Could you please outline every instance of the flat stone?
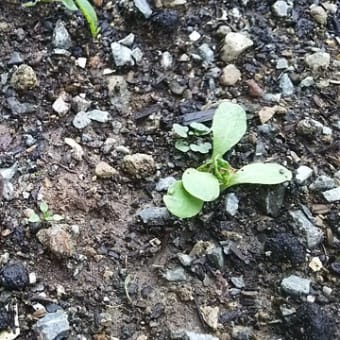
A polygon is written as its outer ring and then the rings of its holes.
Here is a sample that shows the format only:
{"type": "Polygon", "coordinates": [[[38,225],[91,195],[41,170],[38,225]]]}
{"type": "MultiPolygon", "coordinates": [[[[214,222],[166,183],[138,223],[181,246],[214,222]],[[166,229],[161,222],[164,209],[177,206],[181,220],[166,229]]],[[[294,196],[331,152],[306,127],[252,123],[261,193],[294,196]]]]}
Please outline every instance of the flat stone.
{"type": "Polygon", "coordinates": [[[159,192],[163,191],[167,191],[171,184],[172,184],[177,181],[176,180],[173,176],[169,176],[164,178],[159,179],[159,180],[156,185],[155,190],[159,192]]]}
{"type": "Polygon", "coordinates": [[[65,101],[64,97],[66,97],[62,94],[56,99],[52,106],[53,110],[60,115],[66,115],[69,111],[71,107],[71,104],[65,101]]]}
{"type": "Polygon", "coordinates": [[[336,187],[336,182],[333,178],[323,175],[319,176],[318,176],[314,182],[309,186],[310,189],[316,191],[322,191],[332,189],[336,187]]]}
{"type": "Polygon", "coordinates": [[[161,67],[165,70],[170,70],[173,65],[173,57],[170,52],[166,51],[162,53],[161,62],[160,61],[161,67]]]}
{"type": "Polygon", "coordinates": [[[245,326],[238,325],[234,325],[232,329],[232,339],[237,340],[253,339],[254,337],[254,333],[253,328],[245,326]]]}
{"type": "Polygon", "coordinates": [[[288,97],[294,94],[295,90],[294,86],[288,74],[286,73],[284,73],[281,77],[279,83],[280,88],[283,96],[288,97]]]}
{"type": "Polygon", "coordinates": [[[287,69],[289,66],[288,62],[286,58],[279,58],[276,63],[276,69],[287,69]]]}
{"type": "Polygon", "coordinates": [[[88,126],[91,122],[91,119],[89,118],[87,113],[83,111],[79,111],[75,116],[72,123],[73,123],[73,126],[78,129],[83,129],[88,126]]]}
{"type": "Polygon", "coordinates": [[[102,178],[111,178],[119,173],[118,172],[118,171],[107,163],[102,161],[96,165],[95,172],[96,176],[102,178]]]}
{"type": "Polygon", "coordinates": [[[322,242],[323,238],[323,232],[318,228],[311,222],[310,221],[301,210],[296,210],[294,211],[290,211],[289,213],[292,218],[293,218],[295,225],[305,233],[307,246],[311,249],[316,247],[322,242]]]}
{"type": "Polygon", "coordinates": [[[238,210],[239,199],[238,198],[235,193],[228,193],[225,197],[225,208],[227,213],[231,216],[235,216],[238,210]]]}
{"type": "Polygon", "coordinates": [[[36,333],[39,340],[55,340],[62,339],[66,338],[70,330],[70,325],[69,325],[67,313],[61,309],[59,309],[54,313],[48,313],[42,318],[34,325],[34,329],[36,333]]]}
{"type": "Polygon", "coordinates": [[[113,58],[116,65],[117,66],[119,67],[127,65],[132,66],[135,64],[134,60],[132,57],[132,50],[129,48],[117,42],[113,42],[111,45],[111,49],[113,58]]]}
{"type": "Polygon", "coordinates": [[[236,84],[241,78],[241,73],[237,67],[233,64],[230,64],[223,68],[221,77],[220,78],[220,83],[224,86],[232,86],[236,84]]]}
{"type": "Polygon", "coordinates": [[[233,285],[237,288],[241,289],[245,287],[245,283],[243,277],[241,276],[239,277],[231,277],[231,279],[230,279],[233,285]]]}
{"type": "Polygon", "coordinates": [[[243,34],[241,33],[237,33],[231,32],[226,35],[222,49],[222,53],[221,58],[224,62],[228,63],[237,60],[237,59],[244,51],[253,46],[253,41],[243,34]]]}
{"type": "Polygon", "coordinates": [[[32,104],[28,103],[23,103],[19,101],[16,97],[12,96],[7,98],[7,103],[13,115],[22,115],[32,113],[36,111],[36,106],[32,104]]]}
{"type": "Polygon", "coordinates": [[[131,47],[133,45],[135,38],[135,34],[131,33],[129,34],[125,37],[123,39],[119,40],[119,43],[128,47],[131,47]]]}
{"type": "Polygon", "coordinates": [[[209,64],[213,63],[215,57],[213,51],[207,43],[203,43],[203,44],[199,46],[198,51],[200,56],[202,57],[203,61],[209,64]]]}
{"type": "Polygon", "coordinates": [[[153,12],[147,0],[134,0],[134,3],[137,9],[143,14],[146,19],[149,19],[151,16],[153,12]]]}
{"type": "Polygon", "coordinates": [[[177,256],[178,259],[181,264],[186,267],[190,266],[192,262],[195,259],[191,256],[186,254],[181,253],[178,253],[177,256]]]}
{"type": "Polygon", "coordinates": [[[217,330],[218,326],[219,308],[218,306],[213,307],[209,306],[201,306],[200,309],[201,314],[205,322],[211,329],[216,330],[217,330]]]}
{"type": "Polygon", "coordinates": [[[170,217],[169,211],[164,207],[147,207],[143,209],[138,211],[136,215],[138,217],[140,217],[143,222],[144,223],[150,225],[164,225],[168,223],[169,223],[170,217]]]}
{"type": "Polygon", "coordinates": [[[22,64],[24,61],[23,57],[19,54],[21,53],[14,51],[16,52],[13,52],[9,59],[8,64],[10,66],[22,64]]]}
{"type": "Polygon", "coordinates": [[[308,66],[314,70],[321,68],[327,69],[329,67],[330,63],[330,54],[325,52],[320,52],[322,51],[318,52],[308,55],[305,56],[305,61],[308,66]]]}
{"type": "Polygon", "coordinates": [[[167,281],[174,282],[186,281],[187,279],[187,277],[184,268],[180,267],[178,267],[172,270],[167,270],[165,274],[164,273],[164,277],[167,281]]]}
{"type": "Polygon", "coordinates": [[[214,246],[216,247],[211,247],[207,249],[206,254],[207,257],[209,261],[214,267],[218,269],[222,269],[224,265],[224,258],[223,251],[222,247],[218,247],[214,246]]]}
{"type": "Polygon", "coordinates": [[[106,123],[111,119],[110,114],[109,112],[96,109],[87,112],[87,117],[92,120],[102,123],[106,123]]]}
{"type": "Polygon", "coordinates": [[[292,275],[288,277],[283,279],[281,283],[281,287],[287,294],[296,296],[309,294],[310,290],[310,285],[311,281],[308,279],[302,278],[298,276],[294,275],[292,275]]]}
{"type": "Polygon", "coordinates": [[[305,181],[312,176],[314,170],[306,166],[301,165],[296,171],[295,178],[296,182],[300,185],[304,184],[305,181]]]}
{"type": "Polygon", "coordinates": [[[340,201],[340,187],[336,187],[338,188],[331,189],[324,192],[323,193],[324,198],[330,203],[338,201],[340,201]]]}

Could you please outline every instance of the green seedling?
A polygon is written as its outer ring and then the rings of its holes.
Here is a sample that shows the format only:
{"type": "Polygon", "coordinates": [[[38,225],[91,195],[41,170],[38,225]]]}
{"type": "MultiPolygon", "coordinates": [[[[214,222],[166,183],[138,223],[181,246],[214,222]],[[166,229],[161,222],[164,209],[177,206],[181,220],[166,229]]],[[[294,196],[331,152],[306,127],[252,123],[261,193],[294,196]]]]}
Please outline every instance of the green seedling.
{"type": "Polygon", "coordinates": [[[42,201],[39,205],[40,214],[33,211],[31,215],[29,216],[28,221],[32,223],[36,223],[44,221],[45,222],[49,222],[53,221],[55,222],[60,221],[64,219],[62,215],[54,214],[50,211],[46,202],[42,201]]]}
{"type": "Polygon", "coordinates": [[[212,131],[206,125],[199,123],[194,122],[187,126],[183,126],[177,123],[173,125],[173,133],[176,139],[178,138],[175,143],[175,148],[180,151],[185,153],[189,151],[198,152],[203,154],[207,154],[211,150],[212,146],[210,142],[204,142],[200,137],[207,135],[212,131]],[[190,136],[198,137],[198,140],[194,143],[189,141],[190,136]]]}
{"type": "Polygon", "coordinates": [[[26,2],[22,5],[25,7],[31,7],[43,2],[46,3],[53,3],[57,2],[62,3],[67,10],[71,11],[75,11],[80,10],[86,20],[92,36],[95,38],[99,32],[98,20],[96,12],[94,8],[88,0],[35,0],[26,2]]]}
{"type": "Polygon", "coordinates": [[[213,146],[212,155],[205,163],[196,169],[190,168],[183,173],[182,180],[177,181],[170,186],[167,193],[163,198],[165,204],[168,210],[174,215],[180,218],[189,218],[198,214],[202,209],[204,202],[208,202],[213,201],[219,197],[220,193],[232,186],[240,184],[259,184],[272,185],[282,183],[291,180],[293,173],[281,165],[274,163],[253,163],[245,166],[238,170],[234,169],[222,156],[239,142],[246,131],[246,114],[242,107],[233,103],[225,102],[219,105],[215,112],[211,129],[212,133],[212,142],[213,146]]]}

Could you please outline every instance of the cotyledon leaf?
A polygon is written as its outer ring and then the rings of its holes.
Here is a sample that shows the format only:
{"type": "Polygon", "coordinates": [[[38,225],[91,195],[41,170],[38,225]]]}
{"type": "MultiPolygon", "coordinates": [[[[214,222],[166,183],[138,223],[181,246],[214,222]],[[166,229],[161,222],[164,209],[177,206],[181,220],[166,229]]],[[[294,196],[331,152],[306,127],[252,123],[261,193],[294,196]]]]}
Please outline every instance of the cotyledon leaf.
{"type": "Polygon", "coordinates": [[[88,0],[74,0],[82,13],[86,19],[87,22],[91,33],[94,38],[96,37],[99,31],[97,14],[94,8],[88,0]]]}
{"type": "Polygon", "coordinates": [[[174,215],[180,218],[189,218],[194,216],[198,214],[201,210],[203,206],[203,201],[196,198],[191,195],[185,190],[183,186],[182,181],[176,181],[169,187],[168,192],[163,198],[163,200],[168,210],[174,215]]]}
{"type": "Polygon", "coordinates": [[[74,0],[60,0],[60,1],[68,10],[73,11],[77,11],[78,9],[78,8],[75,3],[74,0]]]}
{"type": "Polygon", "coordinates": [[[245,134],[247,126],[246,125],[246,113],[240,105],[229,102],[222,102],[218,107],[214,114],[212,127],[213,137],[213,151],[212,160],[217,156],[222,156],[236,144],[242,137],[245,134]]]}
{"type": "Polygon", "coordinates": [[[189,194],[201,200],[206,202],[215,200],[219,195],[220,191],[220,187],[218,179],[211,173],[199,171],[193,168],[189,168],[183,173],[182,180],[184,188],[189,194]]]}
{"type": "Polygon", "coordinates": [[[292,176],[292,172],[283,166],[279,164],[273,163],[253,163],[243,167],[239,170],[233,175],[231,177],[227,187],[234,185],[246,183],[251,184],[257,184],[272,185],[282,183],[291,180],[292,176]]]}

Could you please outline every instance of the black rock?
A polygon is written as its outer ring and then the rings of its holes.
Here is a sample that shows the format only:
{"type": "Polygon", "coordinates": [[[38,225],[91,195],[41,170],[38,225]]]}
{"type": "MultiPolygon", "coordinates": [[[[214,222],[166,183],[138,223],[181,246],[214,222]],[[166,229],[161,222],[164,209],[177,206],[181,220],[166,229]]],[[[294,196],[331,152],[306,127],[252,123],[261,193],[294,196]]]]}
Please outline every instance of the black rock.
{"type": "Polygon", "coordinates": [[[165,10],[159,12],[155,14],[151,17],[151,22],[157,27],[164,30],[171,31],[175,30],[177,27],[179,23],[179,17],[176,11],[172,10],[165,10]]]}
{"type": "Polygon", "coordinates": [[[13,290],[19,290],[25,288],[29,283],[29,275],[27,270],[25,266],[21,263],[13,263],[15,264],[10,264],[6,265],[1,269],[0,274],[0,281],[3,286],[8,289],[13,290]]]}
{"type": "Polygon", "coordinates": [[[12,317],[11,313],[6,310],[7,309],[1,308],[0,311],[0,330],[8,329],[11,325],[12,321],[12,317]]]}
{"type": "Polygon", "coordinates": [[[293,264],[299,264],[305,262],[305,252],[306,254],[305,248],[293,234],[287,233],[281,233],[267,239],[265,243],[264,249],[271,252],[271,259],[276,260],[274,261],[290,262],[293,264]]]}
{"type": "Polygon", "coordinates": [[[293,319],[289,321],[289,327],[286,327],[287,331],[287,339],[295,340],[321,340],[336,339],[335,332],[335,326],[336,320],[332,320],[330,317],[319,305],[315,304],[306,303],[299,307],[293,319]]]}
{"type": "Polygon", "coordinates": [[[340,262],[333,262],[332,264],[331,262],[330,269],[334,274],[340,275],[340,262]]]}

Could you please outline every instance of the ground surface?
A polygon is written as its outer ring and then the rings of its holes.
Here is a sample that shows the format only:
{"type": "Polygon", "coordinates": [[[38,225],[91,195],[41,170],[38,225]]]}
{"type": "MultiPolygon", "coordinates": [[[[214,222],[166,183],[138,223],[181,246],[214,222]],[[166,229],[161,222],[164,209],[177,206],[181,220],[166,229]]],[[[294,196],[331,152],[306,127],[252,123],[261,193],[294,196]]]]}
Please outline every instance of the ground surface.
{"type": "Polygon", "coordinates": [[[288,17],[278,18],[271,11],[272,1],[196,1],[171,7],[167,1],[152,4],[163,15],[146,20],[136,11],[130,12],[106,1],[97,9],[102,29],[101,37],[95,42],[90,39],[81,15],[65,14],[63,9],[45,5],[28,10],[7,1],[0,2],[0,169],[17,164],[17,171],[10,181],[13,185],[12,197],[3,197],[0,207],[1,245],[1,266],[19,262],[37,275],[37,283],[12,290],[4,289],[0,294],[1,307],[18,303],[21,335],[16,339],[35,339],[34,326],[45,309],[49,312],[58,305],[67,313],[70,326],[69,339],[171,339],[182,331],[210,334],[220,339],[340,339],[340,283],[336,271],[339,254],[339,203],[326,201],[322,193],[309,188],[320,174],[335,179],[339,167],[339,61],[339,12],[329,14],[326,26],[319,25],[310,15],[310,1],[296,1],[288,17]],[[255,160],[275,160],[293,171],[303,165],[310,167],[314,173],[300,185],[294,180],[280,189],[243,186],[232,190],[240,200],[236,216],[229,216],[225,209],[223,196],[217,203],[207,205],[199,217],[187,221],[169,220],[157,223],[142,223],[136,216],[137,211],[148,206],[162,206],[162,193],[155,190],[157,181],[170,175],[178,178],[186,166],[196,166],[205,156],[182,154],[175,149],[170,127],[185,114],[207,109],[222,99],[235,99],[247,109],[249,130],[243,140],[228,157],[235,168],[255,160]],[[63,215],[75,248],[71,256],[57,256],[36,238],[36,232],[49,224],[30,224],[25,221],[26,208],[37,210],[37,203],[42,197],[53,212],[63,215]],[[219,75],[226,63],[220,58],[223,41],[222,24],[233,30],[247,32],[255,44],[234,62],[241,72],[242,79],[233,86],[220,86],[219,75]],[[136,35],[134,46],[140,48],[145,56],[136,66],[115,67],[109,45],[132,32],[136,35]],[[82,131],[74,127],[72,121],[78,111],[73,98],[83,93],[91,108],[110,112],[111,120],[105,123],[93,122],[82,131]],[[158,170],[150,175],[136,180],[124,171],[121,161],[127,152],[151,154],[158,170]],[[9,80],[20,62],[31,65],[40,83],[34,90],[18,91],[9,86],[9,80]],[[268,93],[283,93],[278,81],[284,72],[290,75],[295,93],[284,96],[277,102],[269,102],[264,97],[252,96],[246,81],[252,79],[268,93]],[[308,250],[305,236],[290,213],[301,210],[324,235],[323,242],[308,250]],[[74,44],[66,55],[55,55],[51,40],[57,19],[63,19],[74,44]],[[290,294],[282,290],[281,281],[291,275],[312,280],[308,294],[290,294]],[[324,49],[332,56],[328,69],[311,70],[303,59],[318,48],[324,49]],[[95,166],[103,160],[120,172],[112,179],[95,178],[95,166]],[[73,102],[72,108],[65,115],[54,112],[52,105],[63,91],[67,102],[73,102]],[[297,125],[306,118],[312,118],[330,130],[303,132],[297,125]],[[261,124],[258,114],[262,107],[279,105],[283,108],[265,124],[261,124]],[[182,267],[177,257],[179,253],[189,254],[198,241],[204,241],[188,267],[182,267]],[[75,139],[85,152],[82,160],[76,162],[64,137],[75,139]],[[122,75],[126,83],[109,90],[104,69],[113,70],[113,75],[122,75]],[[162,275],[175,268],[186,268],[184,281],[170,282],[162,275]],[[206,42],[215,54],[212,63],[200,60],[198,47],[206,42]],[[161,65],[161,56],[166,50],[173,56],[173,63],[166,71],[161,65]],[[314,272],[308,265],[317,256],[324,268],[314,272]],[[285,57],[289,65],[287,70],[275,68],[279,57],[285,57]],[[13,97],[25,105],[24,113],[8,102],[13,97]],[[107,138],[115,138],[112,149],[104,153],[103,145],[107,138]],[[75,60],[80,57],[88,58],[85,70],[75,64],[75,60]],[[310,88],[299,85],[307,76],[315,78],[310,88]],[[188,38],[193,30],[202,36],[195,43],[188,38]],[[21,61],[10,62],[14,52],[20,53],[21,61]],[[34,310],[38,301],[43,311],[41,315],[34,310]],[[275,208],[265,208],[265,198],[275,208]],[[218,252],[224,244],[224,256],[218,252]],[[173,13],[163,13],[170,6],[173,13]],[[208,255],[211,246],[217,251],[208,255]]]}

